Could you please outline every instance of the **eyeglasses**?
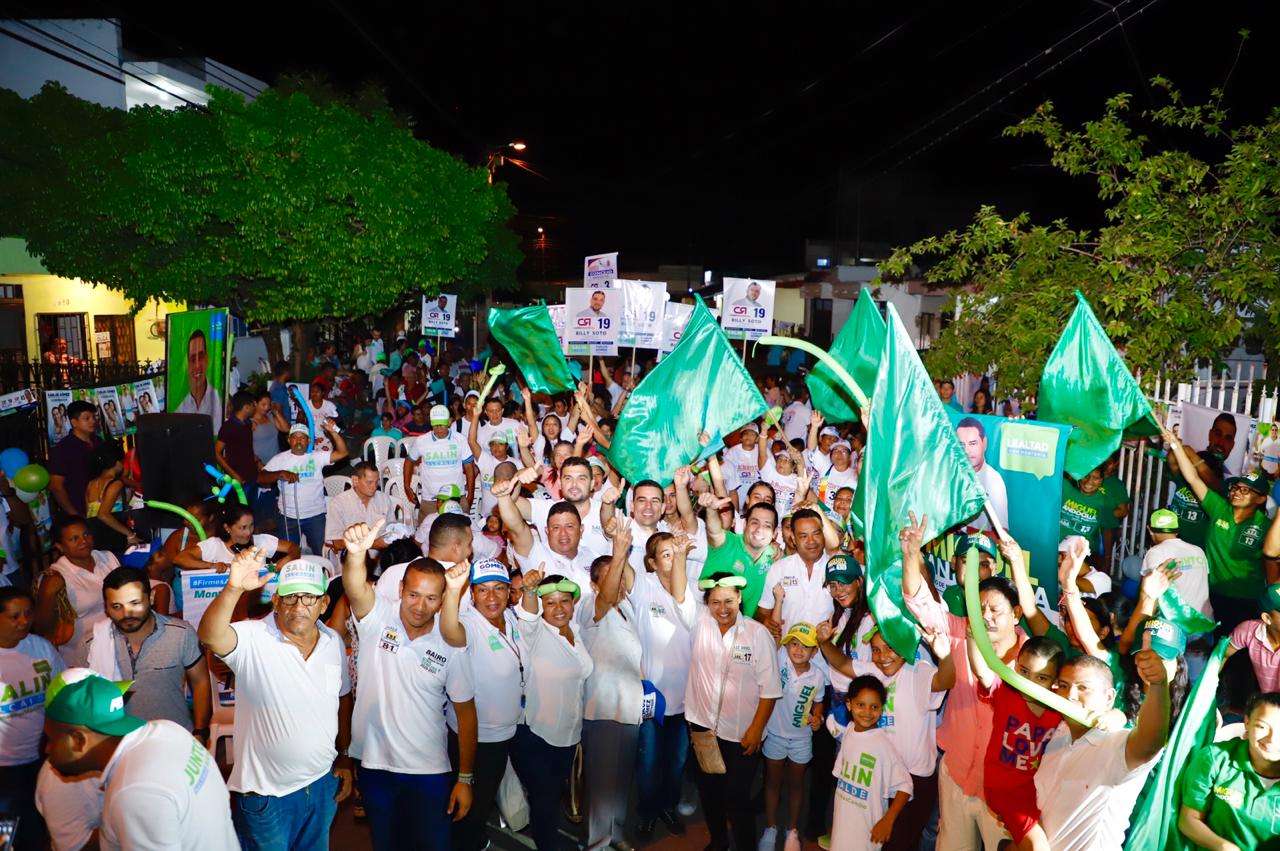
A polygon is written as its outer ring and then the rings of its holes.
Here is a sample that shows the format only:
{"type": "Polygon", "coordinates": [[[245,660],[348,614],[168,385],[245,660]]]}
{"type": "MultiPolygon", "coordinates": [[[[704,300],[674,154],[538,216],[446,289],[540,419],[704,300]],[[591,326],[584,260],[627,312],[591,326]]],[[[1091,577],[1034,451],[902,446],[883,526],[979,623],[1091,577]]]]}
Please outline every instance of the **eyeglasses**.
{"type": "Polygon", "coordinates": [[[281,596],[277,598],[281,604],[287,607],[293,607],[299,605],[307,607],[314,605],[320,599],[322,595],[309,594],[303,593],[296,593],[285,596],[281,596]]]}
{"type": "Polygon", "coordinates": [[[746,586],[747,582],[745,577],[735,575],[723,577],[719,579],[708,578],[699,580],[698,584],[698,588],[705,591],[718,587],[735,588],[740,589],[746,586]]]}
{"type": "Polygon", "coordinates": [[[539,598],[558,592],[571,594],[576,601],[580,596],[580,588],[578,584],[568,579],[562,579],[552,583],[544,583],[539,585],[536,591],[539,598]]]}

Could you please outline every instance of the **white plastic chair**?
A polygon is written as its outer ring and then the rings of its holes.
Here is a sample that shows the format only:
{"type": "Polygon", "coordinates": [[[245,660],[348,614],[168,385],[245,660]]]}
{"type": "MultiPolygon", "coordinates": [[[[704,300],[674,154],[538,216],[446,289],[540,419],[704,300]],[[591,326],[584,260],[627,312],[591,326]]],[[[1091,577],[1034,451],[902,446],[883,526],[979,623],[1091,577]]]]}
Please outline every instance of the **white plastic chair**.
{"type": "Polygon", "coordinates": [[[225,740],[227,744],[224,752],[225,762],[229,767],[233,762],[234,756],[232,744],[234,735],[235,699],[234,687],[224,698],[221,694],[219,679],[211,668],[210,675],[213,705],[208,742],[208,749],[216,760],[219,742],[225,740]]]}
{"type": "Polygon", "coordinates": [[[379,466],[380,479],[383,492],[387,493],[389,482],[394,481],[403,484],[404,470],[404,458],[392,458],[385,459],[379,466]]]}
{"type": "Polygon", "coordinates": [[[368,438],[365,442],[362,452],[364,459],[373,463],[380,470],[383,465],[389,458],[398,457],[399,441],[391,437],[385,436],[375,436],[368,438]]]}
{"type": "Polygon", "coordinates": [[[402,478],[391,478],[386,482],[385,493],[395,508],[399,509],[399,518],[417,517],[417,510],[405,495],[402,478]]]}
{"type": "Polygon", "coordinates": [[[349,476],[335,475],[331,475],[324,478],[324,486],[327,496],[331,498],[335,497],[342,493],[346,490],[351,488],[351,481],[349,476]]]}

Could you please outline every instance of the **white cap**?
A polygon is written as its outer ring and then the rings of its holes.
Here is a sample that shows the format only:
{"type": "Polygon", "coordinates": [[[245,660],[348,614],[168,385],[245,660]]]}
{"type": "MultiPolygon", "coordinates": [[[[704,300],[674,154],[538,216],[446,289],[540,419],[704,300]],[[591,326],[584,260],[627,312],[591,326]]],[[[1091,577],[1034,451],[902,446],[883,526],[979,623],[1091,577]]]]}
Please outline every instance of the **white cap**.
{"type": "Polygon", "coordinates": [[[432,407],[429,412],[429,421],[431,425],[447,425],[450,421],[450,413],[447,407],[437,404],[432,407]]]}
{"type": "Polygon", "coordinates": [[[1084,542],[1084,551],[1087,556],[1091,553],[1091,548],[1087,539],[1079,535],[1070,535],[1060,541],[1058,548],[1058,553],[1067,553],[1071,551],[1071,547],[1074,541],[1079,540],[1084,542]]]}
{"type": "Polygon", "coordinates": [[[846,440],[839,440],[830,447],[830,452],[834,452],[838,449],[843,449],[851,453],[852,452],[851,445],[846,440]]]}
{"type": "Polygon", "coordinates": [[[819,437],[839,437],[839,432],[835,427],[827,426],[820,430],[819,437]]]}
{"type": "Polygon", "coordinates": [[[740,431],[750,431],[755,432],[758,434],[760,430],[758,426],[755,422],[750,422],[741,427],[740,431]]]}
{"type": "Polygon", "coordinates": [[[306,435],[310,435],[310,430],[307,424],[299,422],[292,425],[289,432],[290,435],[297,433],[300,433],[306,435]]]}

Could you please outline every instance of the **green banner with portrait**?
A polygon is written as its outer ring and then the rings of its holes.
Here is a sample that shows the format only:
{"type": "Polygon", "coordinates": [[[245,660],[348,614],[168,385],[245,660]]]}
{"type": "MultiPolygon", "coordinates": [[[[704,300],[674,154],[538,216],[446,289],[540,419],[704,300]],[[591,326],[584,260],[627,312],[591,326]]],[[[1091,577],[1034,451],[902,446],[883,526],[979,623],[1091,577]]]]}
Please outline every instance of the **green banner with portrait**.
{"type": "Polygon", "coordinates": [[[222,423],[231,354],[229,310],[223,308],[172,313],[167,316],[166,366],[166,411],[173,413],[199,413],[210,416],[212,431],[216,435],[222,423]]]}

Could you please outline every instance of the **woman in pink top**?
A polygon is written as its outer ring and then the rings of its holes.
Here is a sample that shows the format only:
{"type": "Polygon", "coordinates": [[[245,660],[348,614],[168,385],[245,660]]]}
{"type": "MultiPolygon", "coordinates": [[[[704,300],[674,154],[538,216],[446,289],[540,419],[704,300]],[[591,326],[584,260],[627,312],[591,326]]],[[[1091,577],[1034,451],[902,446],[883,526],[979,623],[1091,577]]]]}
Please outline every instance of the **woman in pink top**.
{"type": "MultiPolygon", "coordinates": [[[[911,514],[911,524],[899,534],[903,557],[903,595],[906,606],[924,631],[949,634],[957,675],[937,735],[938,745],[944,752],[939,777],[939,832],[936,851],[981,851],[985,847],[996,848],[1000,839],[1007,836],[983,801],[983,764],[992,724],[992,706],[979,700],[977,683],[968,662],[966,648],[967,620],[949,613],[932,591],[932,579],[925,567],[921,551],[928,517],[918,520],[911,514]]],[[[1017,626],[1022,614],[1014,587],[1007,579],[992,577],[979,583],[983,619],[996,652],[1007,662],[1013,662],[1026,636],[1017,626]]],[[[1006,559],[1022,558],[1021,548],[1011,539],[1000,544],[1006,559]]]]}

